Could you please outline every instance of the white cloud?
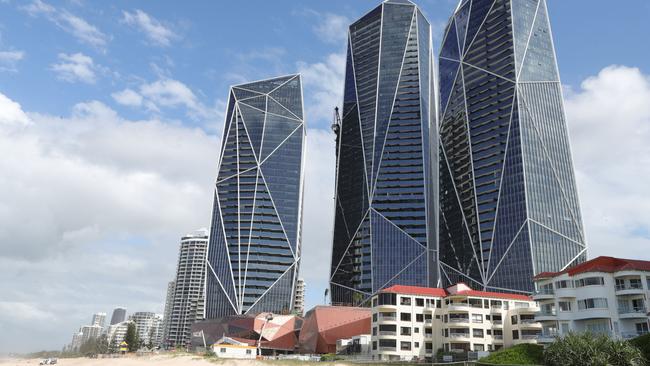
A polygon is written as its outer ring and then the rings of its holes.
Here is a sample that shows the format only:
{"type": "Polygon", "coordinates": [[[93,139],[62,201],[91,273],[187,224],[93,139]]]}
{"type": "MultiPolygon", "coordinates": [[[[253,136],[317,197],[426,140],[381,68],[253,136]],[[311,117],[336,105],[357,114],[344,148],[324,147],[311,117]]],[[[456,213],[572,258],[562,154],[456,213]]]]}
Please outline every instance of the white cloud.
{"type": "MultiPolygon", "coordinates": [[[[334,215],[335,137],[330,131],[319,129],[308,129],[307,135],[305,161],[305,185],[303,230],[301,268],[301,276],[307,281],[309,294],[315,293],[320,294],[328,287],[334,215]]],[[[308,308],[317,304],[308,302],[308,308]]]]}
{"type": "Polygon", "coordinates": [[[30,123],[28,116],[24,113],[20,105],[7,97],[0,92],[0,129],[3,125],[5,126],[16,125],[26,125],[30,123]]]}
{"type": "Polygon", "coordinates": [[[143,97],[138,93],[131,89],[126,89],[120,92],[116,92],[111,94],[112,98],[118,103],[123,105],[135,107],[141,106],[143,102],[143,97]]]}
{"type": "Polygon", "coordinates": [[[3,300],[0,304],[0,353],[12,351],[32,351],[36,348],[58,349],[78,326],[89,321],[92,313],[98,311],[110,312],[112,306],[124,303],[132,311],[161,311],[166,283],[172,276],[176,261],[178,240],[182,234],[209,224],[216,161],[219,150],[219,138],[208,135],[201,129],[166,123],[156,119],[139,121],[127,120],[105,105],[96,101],[77,104],[69,116],[60,117],[24,111],[19,104],[0,93],[0,154],[4,157],[0,162],[0,220],[0,292],[3,300]]]}
{"type": "Polygon", "coordinates": [[[585,80],[578,91],[566,93],[566,108],[571,136],[581,201],[588,240],[590,257],[606,255],[642,259],[650,259],[647,249],[650,245],[650,196],[647,191],[650,180],[650,110],[650,77],[642,73],[639,69],[622,66],[609,66],[596,75],[585,80]]]}
{"type": "Polygon", "coordinates": [[[58,9],[53,6],[46,3],[41,0],[35,0],[22,8],[30,15],[35,17],[39,16],[43,16],[63,30],[71,34],[80,41],[96,48],[100,50],[104,50],[108,41],[109,37],[103,33],[96,27],[89,23],[84,19],[75,15],[64,9],[58,9]]]}
{"type": "Polygon", "coordinates": [[[90,84],[94,84],[96,81],[95,66],[92,58],[81,53],[69,54],[61,53],[58,55],[59,63],[51,65],[51,69],[57,73],[57,78],[61,80],[73,83],[77,81],[90,84]]]}
{"type": "Polygon", "coordinates": [[[198,111],[201,109],[196,96],[188,86],[178,80],[168,79],[162,79],[151,83],[141,85],[140,90],[141,94],[159,106],[168,107],[174,107],[183,106],[191,110],[198,111]]]}
{"type": "Polygon", "coordinates": [[[16,72],[18,68],[16,67],[17,63],[23,59],[25,54],[24,51],[0,51],[0,71],[5,71],[16,72]]]}
{"type": "Polygon", "coordinates": [[[348,28],[351,23],[350,19],[346,16],[329,13],[319,15],[321,22],[314,26],[314,30],[320,39],[328,43],[344,45],[347,43],[348,28]]]}
{"type": "Polygon", "coordinates": [[[309,121],[318,122],[322,128],[330,125],[322,122],[330,122],[333,114],[333,108],[340,105],[343,98],[342,93],[343,93],[345,62],[345,54],[334,53],[327,56],[326,61],[310,64],[303,62],[299,62],[297,66],[299,71],[303,76],[305,91],[305,99],[306,111],[309,121]]]}
{"type": "Polygon", "coordinates": [[[127,24],[137,28],[144,33],[149,40],[154,44],[160,46],[169,46],[173,40],[180,38],[170,27],[164,25],[158,20],[141,10],[137,9],[132,13],[125,11],[123,13],[123,17],[122,21],[127,24]]]}

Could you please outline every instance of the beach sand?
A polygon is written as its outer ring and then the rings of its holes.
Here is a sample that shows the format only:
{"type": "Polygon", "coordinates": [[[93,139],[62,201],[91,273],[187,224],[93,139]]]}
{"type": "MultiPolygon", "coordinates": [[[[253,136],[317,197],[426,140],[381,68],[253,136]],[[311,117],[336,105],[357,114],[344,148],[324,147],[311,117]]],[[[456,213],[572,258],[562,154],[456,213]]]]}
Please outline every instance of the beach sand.
{"type": "MultiPolygon", "coordinates": [[[[233,359],[215,359],[209,360],[197,355],[181,354],[183,355],[174,354],[170,355],[132,356],[127,356],[116,358],[100,358],[96,359],[84,358],[62,358],[58,359],[57,366],[218,366],[275,366],[288,365],[295,366],[300,364],[307,365],[313,365],[313,362],[303,362],[291,360],[283,361],[231,360],[233,359]]],[[[0,359],[0,366],[39,366],[41,359],[0,359]]],[[[327,366],[349,366],[341,363],[325,362],[320,364],[327,366]]]]}

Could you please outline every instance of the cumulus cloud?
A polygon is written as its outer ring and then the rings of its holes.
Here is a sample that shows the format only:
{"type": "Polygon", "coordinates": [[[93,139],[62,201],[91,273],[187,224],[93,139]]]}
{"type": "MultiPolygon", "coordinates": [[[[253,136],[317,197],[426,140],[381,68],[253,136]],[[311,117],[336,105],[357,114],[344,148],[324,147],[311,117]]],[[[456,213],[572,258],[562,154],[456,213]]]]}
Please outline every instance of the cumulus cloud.
{"type": "Polygon", "coordinates": [[[314,26],[314,30],[319,38],[325,42],[334,44],[345,45],[347,41],[348,29],[349,26],[352,22],[348,17],[341,15],[330,13],[319,14],[320,22],[314,26]]]}
{"type": "Polygon", "coordinates": [[[318,122],[320,127],[328,127],[329,124],[323,122],[330,122],[333,115],[333,108],[340,105],[343,98],[342,93],[343,93],[345,62],[345,55],[338,53],[332,53],[322,62],[311,63],[299,62],[297,66],[299,71],[303,76],[305,91],[305,98],[306,112],[310,121],[318,122]]]}
{"type": "Polygon", "coordinates": [[[93,84],[96,82],[95,65],[92,58],[81,53],[70,54],[60,53],[58,56],[59,62],[54,64],[50,67],[57,75],[57,79],[73,83],[78,82],[93,84]]]}
{"type": "Polygon", "coordinates": [[[642,73],[639,69],[622,66],[611,66],[603,69],[598,75],[586,79],[576,91],[569,90],[566,96],[566,109],[572,142],[582,207],[588,240],[590,257],[605,255],[644,259],[650,259],[646,251],[650,246],[650,197],[647,186],[650,179],[650,111],[650,77],[642,73]]]}
{"type": "Polygon", "coordinates": [[[126,120],[101,102],[92,101],[75,105],[68,116],[60,117],[24,111],[18,103],[0,92],[0,154],[5,157],[0,160],[0,220],[4,223],[0,229],[0,291],[3,301],[0,305],[0,326],[5,332],[0,333],[0,352],[33,350],[37,347],[59,348],[79,325],[90,321],[86,317],[97,311],[110,312],[112,306],[124,303],[133,311],[162,311],[166,282],[170,280],[175,267],[179,237],[184,233],[209,224],[211,201],[219,144],[219,137],[206,134],[203,130],[156,120],[126,120]]]}
{"type": "Polygon", "coordinates": [[[0,51],[0,71],[4,71],[15,72],[17,71],[17,63],[23,59],[25,54],[24,51],[17,51],[0,51]]]}
{"type": "Polygon", "coordinates": [[[135,107],[142,106],[143,98],[140,94],[135,91],[131,89],[126,89],[120,92],[116,92],[111,94],[112,98],[118,103],[122,105],[135,107]]]}
{"type": "Polygon", "coordinates": [[[161,22],[148,14],[141,10],[137,9],[133,12],[124,11],[122,20],[124,23],[134,27],[143,32],[149,41],[153,44],[159,46],[169,46],[173,40],[180,38],[170,27],[165,25],[161,22]]]}
{"type": "Polygon", "coordinates": [[[53,23],[60,28],[74,36],[78,41],[89,45],[101,50],[105,50],[109,37],[99,30],[99,29],[82,18],[73,14],[66,10],[57,8],[40,0],[34,0],[29,4],[21,8],[31,16],[36,17],[42,16],[49,21],[53,23]]]}

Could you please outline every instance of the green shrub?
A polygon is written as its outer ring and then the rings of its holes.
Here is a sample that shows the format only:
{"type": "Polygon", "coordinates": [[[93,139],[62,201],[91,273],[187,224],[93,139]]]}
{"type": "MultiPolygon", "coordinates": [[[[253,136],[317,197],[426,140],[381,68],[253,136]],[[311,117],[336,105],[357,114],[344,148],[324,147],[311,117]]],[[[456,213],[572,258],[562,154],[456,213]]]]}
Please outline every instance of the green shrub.
{"type": "Polygon", "coordinates": [[[544,358],[546,365],[553,366],[581,366],[585,365],[596,366],[641,366],[646,364],[641,351],[629,342],[620,340],[613,339],[606,335],[596,335],[589,333],[579,333],[581,334],[570,333],[552,343],[544,352],[544,358]]]}
{"type": "Polygon", "coordinates": [[[490,364],[505,365],[539,365],[543,364],[543,346],[532,344],[521,344],[512,347],[494,352],[488,356],[481,359],[479,364],[482,362],[490,364]]]}
{"type": "Polygon", "coordinates": [[[650,361],[650,333],[649,333],[630,340],[630,343],[640,350],[644,357],[646,361],[646,362],[650,361]]]}
{"type": "Polygon", "coordinates": [[[335,354],[325,354],[321,356],[321,361],[335,361],[344,359],[342,357],[335,354]]]}

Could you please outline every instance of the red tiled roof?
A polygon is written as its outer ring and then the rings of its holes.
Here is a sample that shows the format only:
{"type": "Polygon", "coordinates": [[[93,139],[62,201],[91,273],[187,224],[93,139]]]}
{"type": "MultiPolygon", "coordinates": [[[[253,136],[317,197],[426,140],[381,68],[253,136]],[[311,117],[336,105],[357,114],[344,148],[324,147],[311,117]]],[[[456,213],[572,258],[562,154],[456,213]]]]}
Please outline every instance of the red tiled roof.
{"type": "Polygon", "coordinates": [[[380,292],[387,293],[393,293],[411,295],[429,296],[436,297],[443,297],[447,296],[447,290],[440,288],[435,288],[412,286],[398,285],[394,285],[384,289],[380,292]]]}
{"type": "Polygon", "coordinates": [[[620,271],[631,270],[650,271],[650,261],[636,260],[618,258],[601,256],[560,272],[544,272],[535,276],[534,279],[548,278],[557,276],[566,273],[570,276],[574,276],[578,274],[590,272],[602,272],[611,273],[620,271]]]}
{"type": "Polygon", "coordinates": [[[465,291],[461,291],[454,295],[469,296],[476,297],[493,298],[509,300],[513,300],[532,301],[531,297],[525,295],[510,293],[502,293],[482,291],[472,290],[465,291]]]}
{"type": "MultiPolygon", "coordinates": [[[[410,295],[414,295],[438,297],[443,297],[452,296],[444,288],[434,288],[413,286],[395,285],[380,291],[383,293],[392,293],[410,295]]],[[[530,297],[526,295],[507,293],[501,293],[481,291],[471,290],[467,290],[456,293],[456,295],[467,296],[493,298],[512,300],[532,301],[530,297]]]]}

